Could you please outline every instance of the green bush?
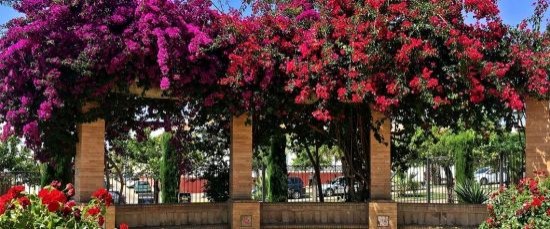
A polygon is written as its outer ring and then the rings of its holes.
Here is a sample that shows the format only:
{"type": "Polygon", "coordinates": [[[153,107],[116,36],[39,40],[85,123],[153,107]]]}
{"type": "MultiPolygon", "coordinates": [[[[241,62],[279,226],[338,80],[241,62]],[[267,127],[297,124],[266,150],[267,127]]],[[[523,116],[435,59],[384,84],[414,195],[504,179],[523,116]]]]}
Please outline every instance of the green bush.
{"type": "Polygon", "coordinates": [[[517,187],[511,187],[507,189],[503,188],[492,194],[488,203],[487,207],[490,217],[480,227],[480,229],[497,228],[550,228],[550,204],[549,200],[550,196],[550,181],[546,175],[542,176],[539,175],[535,178],[525,178],[521,180],[517,187]]]}
{"type": "Polygon", "coordinates": [[[413,179],[416,177],[416,174],[408,174],[408,175],[403,172],[399,172],[396,174],[396,178],[395,182],[397,186],[396,189],[399,197],[402,197],[407,196],[407,191],[413,191],[412,196],[416,196],[417,192],[420,188],[421,184],[413,179]]]}
{"type": "Polygon", "coordinates": [[[460,183],[458,183],[455,189],[459,203],[472,204],[481,204],[485,203],[488,199],[488,193],[484,190],[483,189],[480,184],[472,180],[467,180],[460,183]]]}
{"type": "Polygon", "coordinates": [[[205,194],[209,201],[214,202],[223,202],[229,200],[229,167],[228,163],[222,161],[216,164],[210,164],[207,169],[203,177],[203,178],[207,180],[204,187],[205,194]]]}

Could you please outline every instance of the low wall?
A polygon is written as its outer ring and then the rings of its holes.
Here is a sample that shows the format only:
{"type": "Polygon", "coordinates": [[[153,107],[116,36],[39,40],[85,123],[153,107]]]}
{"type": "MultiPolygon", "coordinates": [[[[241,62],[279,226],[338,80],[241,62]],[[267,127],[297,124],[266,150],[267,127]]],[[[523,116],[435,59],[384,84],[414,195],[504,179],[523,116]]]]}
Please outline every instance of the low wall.
{"type": "Polygon", "coordinates": [[[264,228],[368,228],[368,203],[263,203],[260,205],[261,211],[261,227],[264,228]]]}
{"type": "Polygon", "coordinates": [[[400,228],[414,228],[437,227],[450,227],[471,228],[475,228],[489,217],[486,209],[486,205],[449,204],[424,204],[402,203],[398,203],[398,224],[400,228]]]}
{"type": "Polygon", "coordinates": [[[122,205],[116,206],[115,215],[116,225],[123,223],[128,224],[130,228],[149,228],[153,227],[176,228],[229,228],[228,219],[228,203],[194,203],[192,204],[173,204],[151,205],[122,205]]]}

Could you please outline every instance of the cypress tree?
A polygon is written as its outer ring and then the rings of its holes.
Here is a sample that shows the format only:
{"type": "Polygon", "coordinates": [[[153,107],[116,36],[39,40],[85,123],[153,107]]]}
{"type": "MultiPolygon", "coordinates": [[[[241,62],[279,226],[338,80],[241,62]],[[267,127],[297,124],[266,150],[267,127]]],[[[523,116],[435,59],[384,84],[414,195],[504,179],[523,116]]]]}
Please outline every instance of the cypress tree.
{"type": "Polygon", "coordinates": [[[271,137],[270,145],[270,149],[267,156],[266,182],[267,196],[267,200],[271,202],[286,202],[288,195],[288,187],[287,174],[286,155],[285,151],[286,145],[286,135],[280,131],[276,131],[271,137]]]}
{"type": "Polygon", "coordinates": [[[161,186],[162,188],[161,193],[164,203],[177,203],[177,196],[179,192],[179,182],[178,165],[177,154],[171,144],[172,137],[171,134],[166,133],[159,137],[161,142],[162,159],[160,167],[161,171],[160,177],[161,181],[161,186]]]}
{"type": "Polygon", "coordinates": [[[474,168],[473,164],[474,160],[472,151],[475,139],[474,131],[464,131],[454,135],[455,148],[454,146],[455,152],[455,167],[456,179],[457,183],[462,184],[467,181],[470,181],[474,179],[474,168]]]}

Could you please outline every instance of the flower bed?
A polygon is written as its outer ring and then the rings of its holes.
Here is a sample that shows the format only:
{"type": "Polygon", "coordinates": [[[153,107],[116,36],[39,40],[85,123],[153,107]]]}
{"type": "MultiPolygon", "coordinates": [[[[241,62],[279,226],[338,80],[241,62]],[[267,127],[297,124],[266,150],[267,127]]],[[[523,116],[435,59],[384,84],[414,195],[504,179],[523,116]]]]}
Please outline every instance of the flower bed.
{"type": "MultiPolygon", "coordinates": [[[[0,196],[0,228],[98,228],[102,228],[105,222],[105,216],[106,208],[112,204],[112,198],[109,192],[105,189],[99,189],[92,195],[92,199],[88,204],[82,205],[78,205],[75,201],[70,199],[74,196],[75,191],[72,184],[67,184],[64,189],[61,189],[61,183],[54,181],[50,185],[43,188],[39,191],[38,195],[32,195],[26,194],[24,186],[13,186],[4,195],[0,196]]],[[[128,226],[123,224],[119,228],[128,228],[128,226]]]]}
{"type": "Polygon", "coordinates": [[[490,228],[522,228],[526,229],[543,228],[550,228],[550,180],[546,174],[541,173],[537,173],[535,178],[523,178],[518,185],[507,188],[501,187],[497,192],[493,193],[487,206],[490,216],[480,227],[481,229],[490,228]]]}

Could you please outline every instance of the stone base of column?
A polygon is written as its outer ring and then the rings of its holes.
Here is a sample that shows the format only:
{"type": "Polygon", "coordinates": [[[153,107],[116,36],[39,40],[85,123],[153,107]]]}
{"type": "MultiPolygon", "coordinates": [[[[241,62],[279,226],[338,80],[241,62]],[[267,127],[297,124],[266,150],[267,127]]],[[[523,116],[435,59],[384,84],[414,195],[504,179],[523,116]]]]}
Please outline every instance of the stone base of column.
{"type": "Polygon", "coordinates": [[[230,202],[230,210],[229,214],[230,228],[235,229],[260,229],[260,204],[258,201],[250,200],[235,200],[230,202]]]}
{"type": "Polygon", "coordinates": [[[106,210],[105,221],[104,228],[107,229],[114,229],[117,227],[116,222],[116,207],[114,206],[108,206],[106,210]]]}
{"type": "Polygon", "coordinates": [[[397,229],[397,203],[392,201],[378,200],[374,200],[369,203],[369,229],[397,229]]]}

